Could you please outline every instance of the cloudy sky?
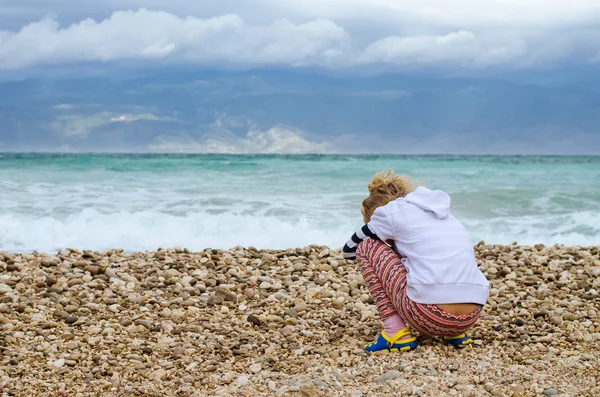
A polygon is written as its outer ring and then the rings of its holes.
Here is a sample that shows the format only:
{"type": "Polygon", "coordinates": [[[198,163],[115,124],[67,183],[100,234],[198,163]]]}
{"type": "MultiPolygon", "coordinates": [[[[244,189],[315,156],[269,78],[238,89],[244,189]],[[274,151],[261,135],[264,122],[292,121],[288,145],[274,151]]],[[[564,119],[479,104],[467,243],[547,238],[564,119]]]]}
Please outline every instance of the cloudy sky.
{"type": "Polygon", "coordinates": [[[600,64],[600,1],[596,0],[306,0],[299,1],[279,0],[168,0],[0,0],[0,72],[28,71],[46,67],[61,67],[80,63],[104,65],[177,66],[241,67],[286,66],[357,70],[371,68],[394,70],[437,69],[479,71],[533,70],[562,68],[566,65],[595,68],[600,64]]]}

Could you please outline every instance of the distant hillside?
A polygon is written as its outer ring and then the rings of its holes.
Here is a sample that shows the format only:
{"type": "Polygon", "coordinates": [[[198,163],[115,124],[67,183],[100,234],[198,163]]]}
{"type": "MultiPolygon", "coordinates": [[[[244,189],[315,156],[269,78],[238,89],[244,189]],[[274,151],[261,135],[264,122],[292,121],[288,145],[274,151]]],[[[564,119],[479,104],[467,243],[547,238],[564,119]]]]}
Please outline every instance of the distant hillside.
{"type": "Polygon", "coordinates": [[[270,152],[322,152],[457,153],[577,153],[600,153],[600,92],[585,88],[520,85],[496,80],[474,79],[433,79],[392,76],[338,78],[306,73],[279,71],[253,71],[249,72],[215,72],[163,74],[134,80],[81,79],[61,80],[30,80],[0,83],[0,150],[105,151],[270,152]]]}

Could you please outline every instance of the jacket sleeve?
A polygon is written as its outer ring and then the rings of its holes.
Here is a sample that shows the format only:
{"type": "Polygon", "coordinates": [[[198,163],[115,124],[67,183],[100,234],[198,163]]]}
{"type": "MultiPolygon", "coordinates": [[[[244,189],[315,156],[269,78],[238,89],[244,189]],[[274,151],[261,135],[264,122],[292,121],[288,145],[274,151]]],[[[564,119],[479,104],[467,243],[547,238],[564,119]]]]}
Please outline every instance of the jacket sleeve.
{"type": "Polygon", "coordinates": [[[389,221],[385,207],[379,207],[374,213],[369,223],[363,226],[353,234],[351,238],[347,241],[342,250],[342,256],[346,259],[355,259],[358,245],[365,239],[371,239],[383,241],[392,240],[394,239],[393,227],[389,221]]]}
{"type": "Polygon", "coordinates": [[[346,243],[342,250],[342,256],[346,259],[356,259],[356,251],[359,244],[364,240],[369,238],[376,240],[381,240],[378,236],[369,229],[368,223],[356,231],[346,243]]]}

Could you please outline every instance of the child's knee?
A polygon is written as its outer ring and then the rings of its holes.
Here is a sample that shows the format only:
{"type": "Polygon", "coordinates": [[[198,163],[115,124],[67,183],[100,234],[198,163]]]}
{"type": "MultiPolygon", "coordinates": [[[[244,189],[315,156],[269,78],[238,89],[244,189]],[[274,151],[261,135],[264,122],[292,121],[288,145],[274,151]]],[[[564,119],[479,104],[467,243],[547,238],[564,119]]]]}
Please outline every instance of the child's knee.
{"type": "Polygon", "coordinates": [[[377,240],[367,239],[361,242],[358,246],[356,251],[357,259],[362,260],[369,260],[374,258],[371,258],[376,252],[378,248],[382,248],[381,246],[388,247],[382,242],[377,240]]]}
{"type": "Polygon", "coordinates": [[[359,243],[356,252],[357,259],[365,259],[367,255],[367,251],[369,253],[372,240],[366,239],[359,243]]]}

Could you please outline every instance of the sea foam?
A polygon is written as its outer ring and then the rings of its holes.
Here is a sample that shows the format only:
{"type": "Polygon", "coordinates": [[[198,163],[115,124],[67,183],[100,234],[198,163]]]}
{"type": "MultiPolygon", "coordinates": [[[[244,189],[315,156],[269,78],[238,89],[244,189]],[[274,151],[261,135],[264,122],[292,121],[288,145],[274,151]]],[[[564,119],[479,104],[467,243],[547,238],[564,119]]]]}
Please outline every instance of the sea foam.
{"type": "MultiPolygon", "coordinates": [[[[36,250],[46,252],[53,252],[69,247],[99,250],[117,248],[133,251],[155,250],[160,247],[185,247],[191,250],[214,248],[228,249],[236,246],[275,249],[302,247],[313,244],[340,248],[360,224],[355,220],[329,222],[303,217],[296,219],[284,219],[273,216],[243,215],[230,213],[212,214],[201,211],[183,216],[147,211],[132,213],[122,211],[106,214],[93,209],[85,209],[62,220],[48,216],[0,215],[0,248],[14,252],[36,250]]],[[[545,218],[538,217],[500,218],[489,220],[463,220],[472,238],[473,244],[483,239],[486,243],[509,244],[515,241],[521,244],[554,244],[590,246],[598,244],[600,217],[597,213],[574,213],[545,218]]]]}

